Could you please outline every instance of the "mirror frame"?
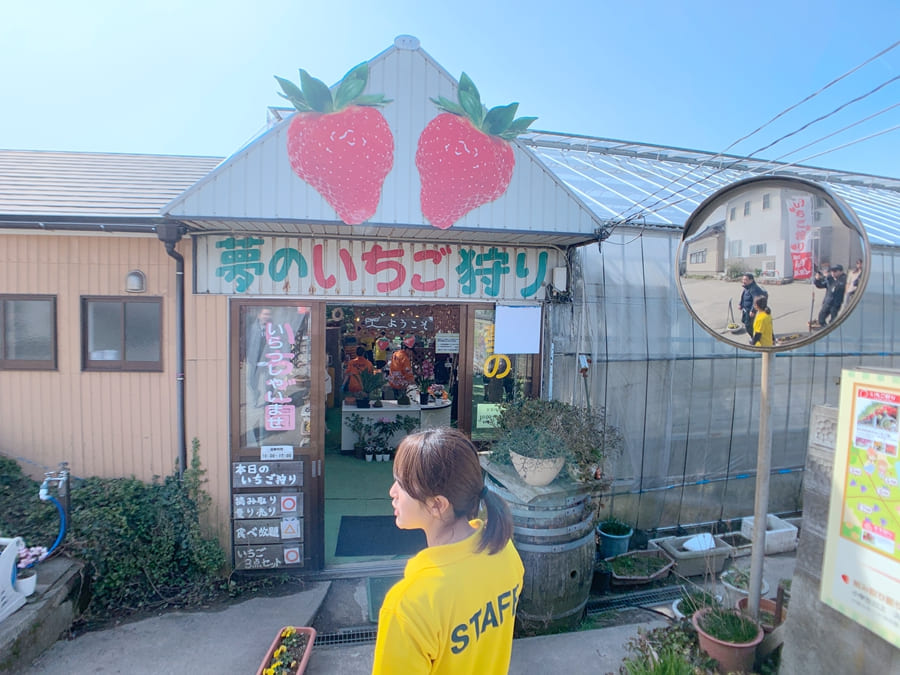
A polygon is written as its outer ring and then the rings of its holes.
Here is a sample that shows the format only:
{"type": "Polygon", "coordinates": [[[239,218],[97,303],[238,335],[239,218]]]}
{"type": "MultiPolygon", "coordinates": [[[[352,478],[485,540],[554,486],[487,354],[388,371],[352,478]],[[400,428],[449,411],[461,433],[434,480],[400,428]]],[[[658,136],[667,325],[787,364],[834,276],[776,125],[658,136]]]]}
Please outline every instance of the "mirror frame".
{"type": "Polygon", "coordinates": [[[675,274],[678,291],[684,305],[697,324],[719,341],[737,348],[757,352],[780,352],[792,350],[812,343],[831,333],[849,316],[859,303],[868,282],[871,257],[871,248],[863,225],[856,213],[838,196],[824,186],[812,181],[798,177],[766,175],[748,178],[730,184],[718,190],[702,202],[687,219],[676,254],[675,274]],[[682,285],[681,262],[684,248],[688,240],[695,235],[714,211],[744,190],[764,187],[798,189],[823,199],[843,224],[859,236],[862,249],[863,269],[853,299],[847,304],[843,305],[839,314],[831,323],[805,337],[782,344],[764,347],[725,338],[719,329],[706,324],[692,308],[682,285]]]}

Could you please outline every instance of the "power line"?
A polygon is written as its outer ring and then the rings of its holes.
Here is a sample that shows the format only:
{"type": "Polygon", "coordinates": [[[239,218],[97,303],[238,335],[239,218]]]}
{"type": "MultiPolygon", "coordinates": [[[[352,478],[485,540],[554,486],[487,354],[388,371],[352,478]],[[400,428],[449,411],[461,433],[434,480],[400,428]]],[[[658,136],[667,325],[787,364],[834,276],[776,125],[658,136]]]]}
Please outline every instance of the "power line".
{"type": "MultiPolygon", "coordinates": [[[[723,157],[725,153],[736,145],[756,134],[786,114],[815,97],[834,85],[900,45],[899,40],[857,66],[836,78],[808,96],[779,113],[767,122],[748,134],[740,138],[718,153],[704,160],[698,165],[689,169],[662,186],[639,202],[623,209],[610,220],[615,221],[620,219],[632,209],[638,208],[638,212],[624,218],[622,222],[627,223],[642,213],[656,213],[652,209],[667,200],[658,199],[648,206],[641,208],[641,203],[653,198],[671,185],[675,184],[719,157],[723,157]]],[[[678,195],[702,181],[710,178],[726,170],[730,167],[720,167],[720,169],[683,187],[669,196],[678,195]]],[[[860,98],[867,96],[897,79],[899,79],[895,77],[860,98]]],[[[757,152],[770,147],[785,137],[741,159],[751,158],[757,152]]],[[[680,203],[683,199],[667,204],[672,205],[680,203]]],[[[805,128],[819,120],[816,120],[802,127],[805,128]]],[[[733,166],[742,160],[737,160],[730,165],[733,166]]],[[[856,101],[847,102],[842,108],[856,101]]]]}

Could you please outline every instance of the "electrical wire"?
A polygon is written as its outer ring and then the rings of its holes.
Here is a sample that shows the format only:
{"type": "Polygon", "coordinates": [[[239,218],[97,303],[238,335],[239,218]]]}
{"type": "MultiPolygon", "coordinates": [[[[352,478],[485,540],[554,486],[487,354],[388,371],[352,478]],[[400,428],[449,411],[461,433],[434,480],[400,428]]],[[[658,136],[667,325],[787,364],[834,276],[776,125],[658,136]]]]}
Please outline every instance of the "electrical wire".
{"type": "MultiPolygon", "coordinates": [[[[646,197],[641,201],[645,201],[659,194],[668,187],[687,177],[708,163],[724,156],[727,151],[756,134],[788,113],[822,93],[839,82],[900,45],[899,40],[857,66],[831,81],[819,89],[798,102],[787,108],[756,129],[735,141],[723,150],[716,154],[703,160],[699,165],[684,172],[646,197]]],[[[652,209],[666,200],[659,199],[647,207],[641,208],[641,202],[627,207],[614,216],[611,221],[622,219],[626,224],[638,215],[643,215],[655,213],[652,209]],[[641,209],[635,214],[625,216],[633,208],[641,209]]],[[[681,194],[685,190],[729,168],[735,164],[752,157],[757,153],[752,153],[746,157],[738,159],[728,167],[721,167],[716,171],[702,178],[695,180],[671,195],[681,194]]],[[[895,77],[879,86],[874,90],[843,105],[838,110],[871,94],[899,78],[895,77]]],[[[788,136],[792,135],[821,120],[814,120],[788,136]]],[[[767,149],[784,138],[765,146],[760,150],[767,149]]],[[[677,204],[684,200],[671,203],[666,202],[667,206],[677,204]]]]}

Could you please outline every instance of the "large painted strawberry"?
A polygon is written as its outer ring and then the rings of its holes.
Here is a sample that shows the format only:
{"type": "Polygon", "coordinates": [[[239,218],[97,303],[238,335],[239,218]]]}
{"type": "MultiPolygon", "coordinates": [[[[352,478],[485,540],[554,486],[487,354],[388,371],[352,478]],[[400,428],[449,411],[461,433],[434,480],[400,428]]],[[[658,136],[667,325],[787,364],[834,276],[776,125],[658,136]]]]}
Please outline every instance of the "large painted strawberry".
{"type": "Polygon", "coordinates": [[[335,210],[340,219],[347,224],[359,224],[370,218],[374,213],[380,200],[382,185],[393,164],[394,139],[386,120],[377,107],[390,102],[381,95],[362,95],[368,79],[368,64],[362,63],[348,72],[338,85],[335,94],[321,81],[312,77],[304,70],[300,69],[301,88],[288,80],[275,76],[284,91],[278,94],[291,102],[297,110],[288,129],[287,151],[293,171],[316,190],[335,210]]]}
{"type": "Polygon", "coordinates": [[[441,229],[449,228],[461,217],[476,207],[495,200],[505,192],[511,179],[515,162],[512,148],[509,141],[525,131],[537,117],[514,118],[519,103],[495,107],[489,110],[481,103],[479,92],[469,77],[462,72],[458,89],[458,104],[443,97],[433,101],[443,112],[430,121],[419,137],[415,159],[421,181],[420,203],[423,214],[432,225],[441,229]]]}

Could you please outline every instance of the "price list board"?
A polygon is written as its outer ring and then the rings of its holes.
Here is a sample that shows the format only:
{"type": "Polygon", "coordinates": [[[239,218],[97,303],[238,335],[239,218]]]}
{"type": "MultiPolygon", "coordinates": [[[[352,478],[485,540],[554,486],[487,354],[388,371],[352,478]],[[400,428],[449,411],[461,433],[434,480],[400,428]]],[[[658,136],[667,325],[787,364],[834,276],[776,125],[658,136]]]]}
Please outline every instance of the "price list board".
{"type": "Polygon", "coordinates": [[[245,461],[232,463],[233,556],[235,570],[259,570],[304,566],[304,494],[303,490],[304,460],[292,461],[245,461]]]}

